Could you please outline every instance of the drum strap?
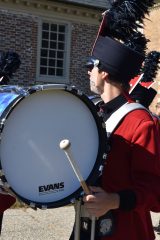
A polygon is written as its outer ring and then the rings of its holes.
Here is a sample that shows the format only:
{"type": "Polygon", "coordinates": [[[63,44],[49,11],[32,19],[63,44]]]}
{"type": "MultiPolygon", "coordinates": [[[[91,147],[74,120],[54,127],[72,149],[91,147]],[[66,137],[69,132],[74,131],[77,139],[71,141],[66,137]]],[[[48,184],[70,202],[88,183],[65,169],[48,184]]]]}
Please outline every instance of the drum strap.
{"type": "Polygon", "coordinates": [[[123,105],[109,117],[105,123],[106,127],[106,132],[110,134],[109,135],[114,131],[117,126],[126,115],[130,112],[137,109],[144,109],[149,112],[145,107],[138,103],[128,103],[128,102],[123,105]]]}

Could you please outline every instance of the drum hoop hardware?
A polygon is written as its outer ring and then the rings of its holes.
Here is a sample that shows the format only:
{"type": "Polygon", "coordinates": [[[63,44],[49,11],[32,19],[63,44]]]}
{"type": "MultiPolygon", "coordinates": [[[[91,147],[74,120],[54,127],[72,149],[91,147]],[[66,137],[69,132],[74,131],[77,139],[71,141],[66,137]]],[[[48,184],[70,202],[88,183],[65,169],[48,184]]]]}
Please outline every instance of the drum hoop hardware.
{"type": "Polygon", "coordinates": [[[76,200],[75,198],[74,198],[70,200],[70,203],[74,204],[76,200]]]}
{"type": "Polygon", "coordinates": [[[102,117],[103,115],[103,113],[99,111],[97,113],[99,117],[102,117]]]}
{"type": "Polygon", "coordinates": [[[68,91],[72,93],[74,93],[74,90],[78,96],[83,96],[84,95],[82,91],[78,89],[75,88],[77,87],[73,86],[75,85],[69,86],[70,85],[66,86],[65,90],[68,91]]]}
{"type": "Polygon", "coordinates": [[[55,85],[51,84],[48,84],[44,85],[36,85],[29,88],[28,91],[30,92],[34,91],[32,92],[36,91],[34,92],[39,91],[53,89],[53,85],[54,87],[54,89],[64,90],[66,87],[66,85],[64,84],[53,84],[55,85]]]}
{"type": "Polygon", "coordinates": [[[37,205],[33,202],[30,202],[29,206],[34,209],[36,206],[37,205]]]}
{"type": "Polygon", "coordinates": [[[0,131],[1,133],[4,126],[4,124],[6,120],[6,118],[2,118],[1,120],[0,118],[0,131]]]}
{"type": "Polygon", "coordinates": [[[4,176],[4,173],[2,169],[0,171],[0,177],[4,176]]]}
{"type": "Polygon", "coordinates": [[[105,159],[106,160],[108,155],[106,154],[108,153],[104,153],[103,155],[103,159],[105,159]]]}
{"type": "Polygon", "coordinates": [[[10,114],[13,110],[15,106],[16,106],[18,102],[22,100],[22,99],[26,97],[24,95],[20,95],[18,96],[17,97],[17,98],[13,100],[13,102],[8,105],[4,112],[3,112],[1,117],[0,118],[0,131],[1,133],[5,124],[6,120],[10,114]]]}
{"type": "Polygon", "coordinates": [[[43,210],[47,210],[47,205],[42,205],[41,209],[43,210]]]}
{"type": "Polygon", "coordinates": [[[99,168],[100,176],[101,176],[103,172],[104,166],[102,165],[101,164],[99,168]]]}
{"type": "Polygon", "coordinates": [[[10,187],[10,186],[8,182],[7,181],[3,183],[5,184],[3,185],[6,190],[6,188],[9,189],[10,187]]]}
{"type": "Polygon", "coordinates": [[[73,85],[67,85],[66,87],[65,85],[65,90],[71,92],[74,90],[77,92],[77,90],[75,86],[73,85]]]}
{"type": "Polygon", "coordinates": [[[11,93],[15,93],[19,95],[24,95],[24,96],[28,95],[27,90],[26,92],[27,88],[25,89],[19,86],[9,85],[11,86],[5,85],[3,86],[1,86],[0,89],[0,93],[6,92],[11,93]]]}

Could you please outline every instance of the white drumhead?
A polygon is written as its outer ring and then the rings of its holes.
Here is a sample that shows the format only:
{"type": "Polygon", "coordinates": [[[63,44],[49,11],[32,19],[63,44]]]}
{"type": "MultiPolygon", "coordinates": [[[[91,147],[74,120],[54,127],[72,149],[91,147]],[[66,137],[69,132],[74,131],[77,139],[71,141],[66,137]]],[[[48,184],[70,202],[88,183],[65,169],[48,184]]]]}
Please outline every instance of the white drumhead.
{"type": "Polygon", "coordinates": [[[72,153],[79,166],[82,175],[86,180],[95,164],[98,152],[99,141],[98,132],[94,117],[84,102],[76,96],[67,91],[56,89],[47,89],[49,90],[38,91],[26,97],[20,102],[16,106],[11,113],[6,121],[1,137],[1,164],[7,181],[15,192],[22,197],[34,202],[41,202],[45,203],[59,201],[65,198],[76,191],[80,186],[67,158],[63,151],[59,148],[59,144],[62,139],[69,139],[72,145],[72,153]]]}

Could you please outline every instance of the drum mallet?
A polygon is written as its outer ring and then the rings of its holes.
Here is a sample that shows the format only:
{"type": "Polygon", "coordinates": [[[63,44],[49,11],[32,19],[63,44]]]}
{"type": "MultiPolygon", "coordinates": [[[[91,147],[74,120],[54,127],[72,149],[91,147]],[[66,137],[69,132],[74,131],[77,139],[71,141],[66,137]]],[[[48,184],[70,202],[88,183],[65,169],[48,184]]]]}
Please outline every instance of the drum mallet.
{"type": "MultiPolygon", "coordinates": [[[[60,141],[60,147],[65,153],[75,173],[75,174],[77,177],[83,189],[84,193],[88,195],[89,194],[91,194],[91,192],[88,187],[80,172],[79,168],[77,164],[72,155],[70,148],[71,144],[69,140],[67,139],[60,141]]],[[[94,216],[92,216],[91,234],[91,240],[94,240],[95,238],[95,223],[96,217],[94,216]]]]}

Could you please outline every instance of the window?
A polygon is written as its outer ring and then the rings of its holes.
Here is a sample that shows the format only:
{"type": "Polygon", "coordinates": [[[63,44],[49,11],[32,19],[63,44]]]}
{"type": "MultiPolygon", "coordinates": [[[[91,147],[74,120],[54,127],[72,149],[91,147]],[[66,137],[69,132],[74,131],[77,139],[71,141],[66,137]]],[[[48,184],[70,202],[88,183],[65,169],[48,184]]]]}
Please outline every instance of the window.
{"type": "Polygon", "coordinates": [[[69,42],[70,33],[69,30],[69,26],[68,24],[60,23],[52,23],[45,21],[47,22],[41,22],[40,27],[40,34],[39,49],[38,64],[37,77],[37,81],[40,81],[52,83],[67,83],[68,81],[69,67],[69,55],[70,51],[69,42]]]}

